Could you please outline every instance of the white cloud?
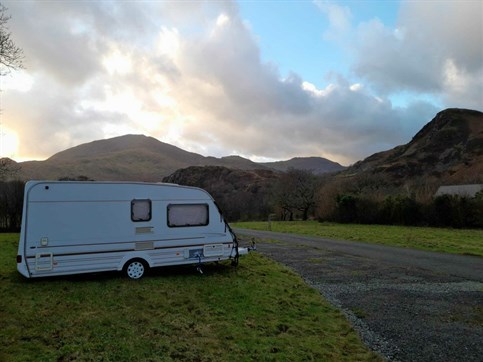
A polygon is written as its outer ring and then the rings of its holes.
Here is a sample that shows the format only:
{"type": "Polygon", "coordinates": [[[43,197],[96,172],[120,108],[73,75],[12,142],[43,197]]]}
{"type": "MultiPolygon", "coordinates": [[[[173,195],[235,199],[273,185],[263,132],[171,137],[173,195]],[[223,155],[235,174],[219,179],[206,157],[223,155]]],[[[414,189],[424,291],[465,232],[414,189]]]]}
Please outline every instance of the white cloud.
{"type": "Polygon", "coordinates": [[[28,92],[32,87],[34,81],[33,77],[29,75],[25,70],[19,70],[5,75],[0,78],[0,89],[3,91],[14,90],[22,92],[28,92]]]}
{"type": "Polygon", "coordinates": [[[349,7],[339,5],[327,0],[317,0],[313,2],[322,12],[326,14],[329,21],[329,28],[324,34],[325,39],[339,41],[343,39],[352,29],[352,20],[353,16],[349,7]]]}
{"type": "Polygon", "coordinates": [[[219,26],[224,26],[226,24],[230,21],[230,19],[227,15],[223,14],[220,14],[217,19],[216,21],[216,25],[219,26]]]}
{"type": "Polygon", "coordinates": [[[116,75],[114,74],[124,75],[131,72],[133,68],[132,62],[129,56],[124,54],[118,49],[114,49],[110,51],[110,52],[103,56],[101,61],[105,69],[109,75],[116,75]]]}
{"type": "Polygon", "coordinates": [[[356,92],[361,90],[363,86],[359,83],[355,83],[350,86],[350,90],[356,92]]]}
{"type": "Polygon", "coordinates": [[[175,27],[170,29],[166,27],[162,27],[157,41],[156,48],[156,53],[162,56],[166,56],[171,59],[176,59],[177,54],[180,47],[180,36],[178,31],[175,27]]]}
{"type": "Polygon", "coordinates": [[[326,88],[322,89],[317,89],[315,85],[310,83],[306,81],[305,80],[302,84],[302,89],[307,92],[308,92],[314,96],[319,97],[323,97],[329,95],[336,87],[333,83],[329,84],[326,88]]]}
{"type": "Polygon", "coordinates": [[[483,30],[482,25],[483,3],[479,1],[404,1],[402,5],[397,28],[393,29],[387,27],[379,20],[375,19],[358,25],[358,39],[354,69],[356,73],[372,84],[374,88],[382,92],[398,93],[402,90],[434,94],[442,97],[446,103],[462,107],[481,108],[483,99],[483,30]]]}
{"type": "Polygon", "coordinates": [[[471,72],[456,65],[454,59],[447,59],[443,68],[443,86],[445,90],[444,98],[446,104],[450,107],[457,107],[464,104],[471,108],[482,110],[483,108],[483,67],[475,71],[471,72]]]}

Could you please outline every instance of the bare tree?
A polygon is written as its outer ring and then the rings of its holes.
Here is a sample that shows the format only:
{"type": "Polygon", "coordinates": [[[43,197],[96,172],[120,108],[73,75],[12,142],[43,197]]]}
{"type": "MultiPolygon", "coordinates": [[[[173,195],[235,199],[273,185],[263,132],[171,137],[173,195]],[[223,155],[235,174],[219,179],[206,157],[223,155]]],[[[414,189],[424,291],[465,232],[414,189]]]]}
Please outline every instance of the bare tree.
{"type": "Polygon", "coordinates": [[[7,23],[11,16],[7,15],[7,8],[0,3],[0,72],[0,76],[6,75],[12,70],[19,69],[23,68],[23,58],[24,58],[22,49],[17,46],[13,41],[11,37],[11,34],[7,27],[7,23]]]}
{"type": "MultiPolygon", "coordinates": [[[[15,45],[15,44],[11,38],[11,34],[6,26],[11,17],[7,13],[7,9],[4,5],[0,4],[0,76],[3,76],[11,72],[9,71],[23,68],[23,53],[22,49],[15,45]]],[[[16,174],[20,167],[13,161],[7,158],[0,158],[0,180],[2,181],[16,174]]],[[[0,137],[2,137],[1,133],[0,137]]]]}
{"type": "Polygon", "coordinates": [[[14,179],[20,170],[20,166],[14,161],[8,158],[0,158],[0,182],[5,181],[10,179],[14,179]]]}
{"type": "Polygon", "coordinates": [[[287,217],[291,220],[293,220],[295,211],[299,211],[303,220],[308,220],[310,210],[315,206],[315,202],[316,178],[311,171],[291,168],[279,179],[274,191],[275,195],[275,201],[282,213],[283,218],[287,217]]]}

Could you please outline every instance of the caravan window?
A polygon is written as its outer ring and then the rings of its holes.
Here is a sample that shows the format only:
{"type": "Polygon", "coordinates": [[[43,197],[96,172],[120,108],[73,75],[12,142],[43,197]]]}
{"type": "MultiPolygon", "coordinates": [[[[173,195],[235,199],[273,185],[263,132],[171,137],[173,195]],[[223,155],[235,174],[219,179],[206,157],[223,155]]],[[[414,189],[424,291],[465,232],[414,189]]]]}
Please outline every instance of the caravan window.
{"type": "Polygon", "coordinates": [[[172,204],[168,206],[168,226],[171,227],[201,226],[206,226],[209,222],[208,204],[172,204]]]}
{"type": "Polygon", "coordinates": [[[147,199],[139,199],[137,200],[132,200],[131,203],[131,217],[132,221],[136,222],[145,221],[150,221],[151,219],[151,200],[147,199]]]}

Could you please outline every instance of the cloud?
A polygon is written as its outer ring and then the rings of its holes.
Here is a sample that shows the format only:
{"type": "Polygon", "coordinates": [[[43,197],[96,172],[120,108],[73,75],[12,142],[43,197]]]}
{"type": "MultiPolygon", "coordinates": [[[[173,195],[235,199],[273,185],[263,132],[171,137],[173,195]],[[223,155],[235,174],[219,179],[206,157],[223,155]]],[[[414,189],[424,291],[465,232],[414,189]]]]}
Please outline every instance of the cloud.
{"type": "Polygon", "coordinates": [[[313,2],[320,10],[323,13],[327,16],[329,23],[329,29],[324,33],[324,37],[326,40],[339,41],[343,39],[352,31],[352,22],[353,16],[351,11],[349,7],[345,6],[338,5],[334,3],[327,0],[317,0],[313,2]]]}
{"type": "Polygon", "coordinates": [[[321,2],[319,6],[332,24],[324,36],[339,41],[338,31],[347,42],[356,28],[362,43],[356,51],[355,69],[366,82],[354,81],[335,72],[324,87],[318,87],[303,79],[295,70],[283,78],[275,64],[262,61],[256,36],[241,17],[235,2],[153,2],[138,4],[131,2],[32,2],[12,3],[12,31],[28,58],[27,71],[32,80],[29,90],[8,89],[3,96],[6,126],[18,129],[22,155],[49,156],[68,147],[98,139],[130,133],[143,133],[195,152],[217,156],[235,153],[254,158],[283,158],[317,155],[348,164],[381,150],[406,142],[441,109],[423,101],[413,101],[403,108],[394,106],[382,90],[394,92],[401,88],[428,91],[452,89],[444,93],[451,99],[466,99],[468,83],[478,84],[472,77],[480,69],[474,57],[437,57],[424,50],[430,39],[422,38],[414,43],[406,39],[415,31],[405,19],[414,11],[409,4],[400,19],[405,28],[397,32],[376,21],[354,26],[350,9],[321,2]],[[426,71],[421,62],[428,59],[430,66],[441,71],[426,71]],[[418,50],[425,51],[421,56],[411,57],[410,53],[418,50]]]}
{"type": "MultiPolygon", "coordinates": [[[[6,124],[15,129],[19,135],[21,143],[20,148],[23,154],[30,155],[35,155],[39,154],[48,156],[76,144],[77,140],[88,141],[104,138],[103,128],[110,124],[119,124],[126,121],[125,116],[119,113],[106,111],[97,111],[93,109],[83,109],[81,100],[83,92],[76,89],[70,90],[64,87],[62,83],[56,83],[53,79],[38,76],[29,92],[29,96],[25,96],[22,91],[9,91],[4,103],[6,107],[3,111],[6,124]]],[[[83,91],[89,93],[89,89],[83,91]]],[[[91,96],[96,93],[92,91],[91,96]]]]}
{"type": "Polygon", "coordinates": [[[82,27],[77,25],[72,15],[73,11],[68,9],[62,2],[47,2],[37,3],[33,2],[26,5],[17,3],[9,4],[9,11],[13,12],[15,16],[10,23],[14,35],[24,52],[26,66],[29,72],[38,72],[47,73],[49,77],[53,77],[58,81],[73,85],[88,79],[91,74],[100,70],[98,60],[95,54],[99,51],[97,43],[92,41],[87,31],[81,31],[82,27]]]}
{"type": "Polygon", "coordinates": [[[397,93],[403,90],[417,92],[431,93],[442,97],[446,103],[471,108],[481,108],[483,100],[483,32],[482,23],[483,3],[479,1],[404,1],[401,8],[397,28],[393,29],[386,26],[379,20],[375,19],[358,25],[354,69],[355,73],[372,84],[379,92],[397,93]]]}
{"type": "MultiPolygon", "coordinates": [[[[185,94],[183,107],[192,118],[182,134],[188,148],[195,150],[198,142],[221,145],[226,149],[249,156],[261,156],[276,158],[287,158],[296,155],[309,155],[314,154],[333,157],[345,163],[350,163],[373,151],[379,151],[386,146],[408,141],[415,131],[415,127],[407,127],[408,121],[414,126],[414,119],[408,119],[407,115],[413,113],[393,108],[389,101],[373,96],[371,92],[360,85],[351,84],[346,78],[339,77],[324,89],[319,89],[303,80],[295,73],[283,79],[275,66],[261,62],[256,40],[240,19],[223,15],[223,21],[213,21],[205,36],[192,42],[186,40],[179,49],[177,67],[182,77],[171,85],[177,94],[185,94]]],[[[429,105],[425,108],[419,104],[409,106],[422,111],[416,119],[418,130],[438,109],[429,105]]]]}

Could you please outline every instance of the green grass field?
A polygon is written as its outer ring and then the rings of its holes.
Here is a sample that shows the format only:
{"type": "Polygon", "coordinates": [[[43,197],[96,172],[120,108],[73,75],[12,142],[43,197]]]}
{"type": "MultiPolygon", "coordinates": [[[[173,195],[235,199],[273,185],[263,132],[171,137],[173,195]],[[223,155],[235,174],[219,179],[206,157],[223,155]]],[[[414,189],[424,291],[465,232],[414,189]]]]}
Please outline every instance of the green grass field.
{"type": "MultiPolygon", "coordinates": [[[[318,236],[333,239],[358,241],[425,250],[467,255],[483,256],[483,230],[454,229],[377,225],[342,224],[328,223],[320,223],[316,221],[297,221],[293,222],[271,222],[271,231],[318,236]]],[[[232,224],[236,227],[260,230],[268,230],[268,222],[243,222],[232,224]]]]}
{"type": "Polygon", "coordinates": [[[293,272],[255,253],[242,257],[237,269],[226,263],[206,265],[204,275],[197,274],[193,267],[159,268],[140,281],[133,281],[114,273],[31,280],[25,279],[17,272],[15,262],[18,234],[0,234],[0,361],[174,361],[297,361],[301,360],[362,361],[381,360],[378,356],[367,350],[342,314],[325,302],[315,290],[310,288],[293,272]]]}

